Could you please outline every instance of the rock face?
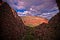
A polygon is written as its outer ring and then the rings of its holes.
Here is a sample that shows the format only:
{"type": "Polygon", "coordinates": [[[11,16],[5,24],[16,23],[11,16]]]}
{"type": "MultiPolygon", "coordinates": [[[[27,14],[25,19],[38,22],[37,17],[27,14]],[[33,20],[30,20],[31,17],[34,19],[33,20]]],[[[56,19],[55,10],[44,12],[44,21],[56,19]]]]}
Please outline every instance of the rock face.
{"type": "MultiPolygon", "coordinates": [[[[1,10],[0,8],[1,12],[1,15],[0,13],[1,19],[0,17],[1,29],[1,35],[3,38],[3,40],[7,39],[5,40],[12,40],[10,39],[14,40],[18,40],[16,38],[20,35],[19,32],[20,34],[20,29],[18,28],[23,27],[24,27],[24,26],[20,18],[16,15],[14,15],[11,9],[8,4],[5,3],[1,5],[1,10]],[[19,34],[19,35],[18,36],[18,34],[19,34]]],[[[16,12],[15,11],[15,13],[16,13],[16,12]]]]}
{"type": "Polygon", "coordinates": [[[44,23],[48,24],[48,20],[44,18],[35,16],[25,16],[21,17],[22,20],[25,25],[31,27],[35,27],[43,23],[44,23]]]}
{"type": "Polygon", "coordinates": [[[59,31],[60,27],[60,23],[59,19],[60,21],[59,16],[60,18],[60,13],[59,13],[49,21],[49,24],[42,24],[35,27],[36,28],[31,28],[24,25],[20,17],[17,16],[16,12],[14,13],[12,12],[13,10],[12,11],[8,4],[5,3],[0,6],[1,7],[0,11],[1,10],[0,14],[1,12],[0,17],[1,15],[0,20],[0,25],[1,23],[0,28],[0,32],[1,34],[0,35],[2,40],[54,40],[59,37],[56,37],[60,34],[59,31]]]}

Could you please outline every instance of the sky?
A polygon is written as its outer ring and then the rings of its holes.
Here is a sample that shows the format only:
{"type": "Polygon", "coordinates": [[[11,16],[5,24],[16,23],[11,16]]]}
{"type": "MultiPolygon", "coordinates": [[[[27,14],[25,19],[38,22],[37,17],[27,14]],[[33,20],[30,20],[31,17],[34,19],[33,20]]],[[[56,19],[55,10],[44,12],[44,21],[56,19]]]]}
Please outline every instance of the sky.
{"type": "Polygon", "coordinates": [[[14,9],[17,12],[18,15],[20,15],[21,14],[22,16],[24,16],[24,14],[26,15],[28,13],[24,11],[28,11],[31,15],[33,15],[33,16],[41,16],[41,17],[44,17],[48,19],[52,18],[55,15],[60,11],[58,10],[57,3],[56,3],[56,0],[3,0],[4,2],[7,2],[11,8],[14,9]],[[19,13],[20,12],[20,13],[19,13]],[[24,13],[23,12],[24,12],[24,13]],[[26,13],[26,14],[25,13],[26,13]]]}

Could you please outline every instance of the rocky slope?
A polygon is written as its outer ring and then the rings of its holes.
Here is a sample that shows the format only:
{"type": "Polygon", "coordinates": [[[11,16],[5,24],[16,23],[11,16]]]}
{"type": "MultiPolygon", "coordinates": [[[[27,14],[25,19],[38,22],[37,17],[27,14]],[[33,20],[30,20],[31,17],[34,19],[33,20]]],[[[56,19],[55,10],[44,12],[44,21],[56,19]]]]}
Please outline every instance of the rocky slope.
{"type": "Polygon", "coordinates": [[[20,17],[19,18],[14,10],[15,13],[14,14],[8,4],[5,3],[0,6],[1,7],[0,11],[1,9],[0,13],[0,17],[1,15],[0,20],[0,25],[1,23],[0,28],[0,32],[1,34],[0,35],[2,40],[55,40],[57,38],[58,39],[59,32],[60,28],[60,20],[59,22],[60,18],[59,20],[60,14],[59,12],[56,16],[54,16],[49,22],[49,24],[42,24],[38,26],[34,27],[36,28],[31,28],[24,25],[20,17]]]}

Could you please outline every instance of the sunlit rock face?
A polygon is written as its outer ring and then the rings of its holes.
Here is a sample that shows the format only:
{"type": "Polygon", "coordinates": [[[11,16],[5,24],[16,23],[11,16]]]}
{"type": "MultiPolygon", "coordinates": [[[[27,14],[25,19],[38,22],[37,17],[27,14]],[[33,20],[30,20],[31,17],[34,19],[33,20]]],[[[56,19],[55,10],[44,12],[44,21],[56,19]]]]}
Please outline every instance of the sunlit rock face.
{"type": "MultiPolygon", "coordinates": [[[[39,20],[41,20],[39,19],[38,20],[36,19],[35,17],[37,16],[40,17],[50,20],[51,18],[59,12],[56,2],[56,0],[3,0],[3,1],[8,3],[12,9],[13,9],[17,12],[18,16],[20,16],[22,19],[22,21],[26,20],[27,20],[25,17],[26,15],[29,20],[29,17],[28,16],[35,16],[30,18],[31,19],[31,18],[35,18],[34,20],[35,22],[36,20],[37,20],[35,23],[37,24],[37,21],[38,22],[40,21],[38,21],[39,20]],[[23,16],[24,18],[22,18],[23,16]],[[23,19],[24,19],[25,20],[23,20],[23,19]]],[[[29,21],[28,24],[30,23],[29,21]]],[[[33,20],[30,21],[32,21],[33,22],[33,20]]],[[[26,22],[27,22],[28,21],[26,21],[26,22]]],[[[38,24],[41,24],[39,23],[38,24]]],[[[32,24],[33,24],[33,23],[32,23],[32,24]]]]}
{"type": "Polygon", "coordinates": [[[48,24],[48,20],[45,20],[44,18],[32,16],[23,16],[25,17],[21,17],[23,21],[23,23],[27,26],[31,27],[35,27],[43,23],[44,23],[48,24]]]}

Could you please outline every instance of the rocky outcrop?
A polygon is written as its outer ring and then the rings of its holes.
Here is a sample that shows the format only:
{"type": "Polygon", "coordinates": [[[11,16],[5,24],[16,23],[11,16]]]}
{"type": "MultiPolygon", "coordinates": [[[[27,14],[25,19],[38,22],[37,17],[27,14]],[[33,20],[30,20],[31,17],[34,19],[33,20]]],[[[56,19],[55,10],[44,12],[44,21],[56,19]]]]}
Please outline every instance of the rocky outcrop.
{"type": "Polygon", "coordinates": [[[59,35],[60,23],[59,19],[60,21],[59,16],[60,18],[60,13],[59,13],[55,16],[49,21],[49,24],[42,24],[34,28],[31,28],[24,25],[20,17],[18,16],[17,15],[15,11],[11,9],[7,3],[5,3],[1,5],[0,8],[1,12],[0,10],[0,17],[1,15],[0,20],[0,32],[1,34],[0,35],[2,40],[55,40],[57,38],[58,39],[57,35],[58,37],[59,35]],[[12,11],[13,11],[13,12],[12,13],[12,11]]]}

